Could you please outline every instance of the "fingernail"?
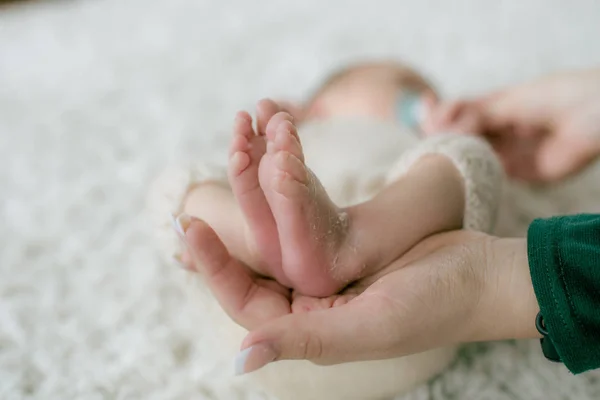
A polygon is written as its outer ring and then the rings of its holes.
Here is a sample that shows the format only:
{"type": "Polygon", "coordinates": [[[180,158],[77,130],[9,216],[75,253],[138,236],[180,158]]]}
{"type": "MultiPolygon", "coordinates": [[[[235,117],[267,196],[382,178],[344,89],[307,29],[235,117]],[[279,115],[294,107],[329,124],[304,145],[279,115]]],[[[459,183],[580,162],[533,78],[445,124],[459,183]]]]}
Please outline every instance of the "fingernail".
{"type": "Polygon", "coordinates": [[[185,233],[191,222],[191,218],[186,214],[182,213],[175,217],[171,214],[173,228],[178,234],[181,237],[182,241],[185,237],[185,233]]]}
{"type": "Polygon", "coordinates": [[[172,256],[172,262],[184,270],[192,272],[196,272],[194,270],[189,268],[186,264],[182,262],[179,256],[172,256]]]}
{"type": "Polygon", "coordinates": [[[175,255],[171,257],[171,261],[178,266],[182,268],[186,269],[185,265],[181,260],[178,255],[175,255]]]}
{"type": "Polygon", "coordinates": [[[273,348],[273,347],[267,344],[257,344],[240,351],[235,358],[235,375],[241,375],[255,371],[276,360],[277,354],[273,348]]]}

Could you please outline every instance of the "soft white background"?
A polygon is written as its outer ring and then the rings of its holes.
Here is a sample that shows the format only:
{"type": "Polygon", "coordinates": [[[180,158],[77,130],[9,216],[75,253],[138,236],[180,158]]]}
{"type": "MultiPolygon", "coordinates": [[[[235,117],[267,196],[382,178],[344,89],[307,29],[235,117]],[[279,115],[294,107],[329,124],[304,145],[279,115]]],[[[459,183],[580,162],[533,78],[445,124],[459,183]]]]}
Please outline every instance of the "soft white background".
{"type": "MultiPolygon", "coordinates": [[[[180,294],[181,272],[168,269],[158,261],[141,214],[147,184],[166,163],[182,158],[210,156],[227,138],[226,131],[236,109],[249,106],[261,96],[301,98],[333,67],[367,57],[397,57],[417,66],[435,81],[444,95],[473,94],[564,68],[600,65],[600,3],[596,0],[458,0],[282,1],[138,0],[60,0],[0,8],[0,399],[210,399],[258,398],[252,391],[219,384],[216,377],[230,373],[231,365],[215,366],[202,360],[218,349],[209,345],[211,331],[180,294]]],[[[560,366],[543,361],[536,342],[468,346],[448,373],[408,397],[418,399],[595,399],[600,398],[600,374],[572,377],[560,366]]]]}

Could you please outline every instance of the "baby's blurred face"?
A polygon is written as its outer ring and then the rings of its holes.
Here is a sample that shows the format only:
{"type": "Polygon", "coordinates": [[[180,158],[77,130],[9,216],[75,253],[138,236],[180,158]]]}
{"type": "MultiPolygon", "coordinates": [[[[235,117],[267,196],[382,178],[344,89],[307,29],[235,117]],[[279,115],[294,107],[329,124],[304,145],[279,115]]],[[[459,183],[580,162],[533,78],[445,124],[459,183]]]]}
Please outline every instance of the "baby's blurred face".
{"type": "Polygon", "coordinates": [[[381,119],[397,123],[403,127],[418,130],[427,136],[444,132],[467,133],[480,133],[483,125],[482,114],[474,103],[466,101],[440,101],[432,86],[419,74],[413,70],[397,63],[383,62],[355,66],[334,75],[319,89],[311,101],[303,107],[301,120],[306,121],[336,117],[367,117],[381,119]]]}
{"type": "Polygon", "coordinates": [[[428,97],[434,102],[436,98],[435,92],[425,79],[413,70],[395,63],[378,63],[353,67],[334,77],[321,88],[306,108],[304,118],[306,120],[336,117],[359,116],[371,117],[388,120],[399,120],[399,102],[403,101],[403,97],[419,98],[428,97]]]}

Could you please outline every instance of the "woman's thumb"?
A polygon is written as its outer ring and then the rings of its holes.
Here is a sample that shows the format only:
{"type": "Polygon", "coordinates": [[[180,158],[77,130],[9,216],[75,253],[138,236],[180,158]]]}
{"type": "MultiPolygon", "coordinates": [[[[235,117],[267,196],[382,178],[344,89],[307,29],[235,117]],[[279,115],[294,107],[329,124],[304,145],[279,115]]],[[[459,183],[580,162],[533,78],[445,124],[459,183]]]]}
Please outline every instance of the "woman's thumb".
{"type": "Polygon", "coordinates": [[[367,313],[359,300],[339,307],[316,311],[287,315],[272,321],[249,333],[242,345],[242,350],[236,358],[235,365],[236,374],[243,374],[259,369],[272,362],[283,360],[309,360],[318,364],[333,364],[362,359],[373,351],[373,346],[378,344],[377,337],[372,337],[374,332],[372,328],[371,316],[376,313],[367,313]]]}

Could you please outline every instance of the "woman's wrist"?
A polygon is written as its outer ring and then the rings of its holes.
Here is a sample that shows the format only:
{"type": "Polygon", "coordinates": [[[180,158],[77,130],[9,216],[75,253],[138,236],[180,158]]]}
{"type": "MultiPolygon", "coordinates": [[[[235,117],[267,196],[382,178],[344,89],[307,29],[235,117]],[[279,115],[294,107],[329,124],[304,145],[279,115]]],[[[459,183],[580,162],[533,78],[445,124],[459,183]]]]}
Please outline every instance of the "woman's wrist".
{"type": "Polygon", "coordinates": [[[484,279],[484,289],[478,309],[473,319],[472,336],[465,341],[488,341],[514,339],[539,338],[540,335],[536,328],[535,321],[539,308],[533,287],[529,268],[527,252],[527,243],[525,238],[493,238],[490,242],[487,252],[484,279]]]}

